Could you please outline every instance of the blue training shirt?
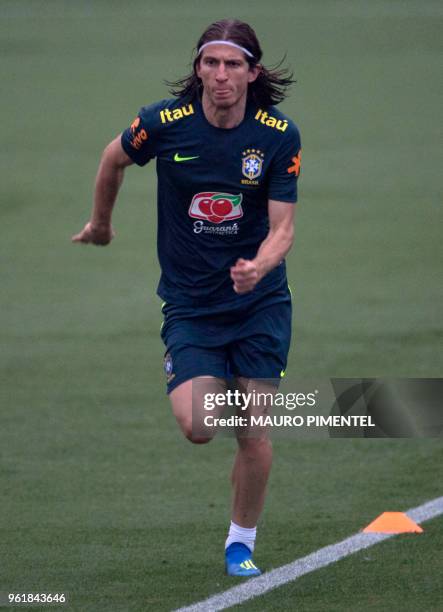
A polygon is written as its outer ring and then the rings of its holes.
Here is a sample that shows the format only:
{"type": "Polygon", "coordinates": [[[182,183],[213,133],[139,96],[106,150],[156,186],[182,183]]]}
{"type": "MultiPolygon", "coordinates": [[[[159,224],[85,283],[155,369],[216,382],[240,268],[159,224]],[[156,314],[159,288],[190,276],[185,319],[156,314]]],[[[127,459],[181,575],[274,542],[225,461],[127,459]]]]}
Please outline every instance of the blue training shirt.
{"type": "Polygon", "coordinates": [[[233,307],[267,294],[286,285],[286,274],[284,261],[266,275],[250,294],[239,295],[234,292],[229,268],[240,258],[253,259],[269,231],[268,198],[294,204],[297,200],[297,179],[299,174],[301,149],[299,132],[294,123],[274,107],[261,108],[248,101],[244,120],[233,129],[216,128],[207,121],[200,100],[186,101],[175,98],[164,100],[141,109],[130,127],[123,132],[121,140],[123,149],[136,164],[142,166],[156,157],[158,181],[158,256],[162,272],[157,293],[167,303],[186,306],[233,307]]]}

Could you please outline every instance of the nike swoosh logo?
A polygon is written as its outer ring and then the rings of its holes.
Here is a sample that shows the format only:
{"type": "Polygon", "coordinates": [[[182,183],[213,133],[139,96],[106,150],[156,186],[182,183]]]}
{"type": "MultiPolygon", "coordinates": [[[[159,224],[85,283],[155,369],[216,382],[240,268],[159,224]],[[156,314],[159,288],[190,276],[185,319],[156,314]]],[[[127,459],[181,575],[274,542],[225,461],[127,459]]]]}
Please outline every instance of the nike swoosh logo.
{"type": "Polygon", "coordinates": [[[181,157],[177,152],[174,156],[174,161],[177,162],[182,162],[191,160],[199,158],[201,156],[197,156],[181,157]]]}

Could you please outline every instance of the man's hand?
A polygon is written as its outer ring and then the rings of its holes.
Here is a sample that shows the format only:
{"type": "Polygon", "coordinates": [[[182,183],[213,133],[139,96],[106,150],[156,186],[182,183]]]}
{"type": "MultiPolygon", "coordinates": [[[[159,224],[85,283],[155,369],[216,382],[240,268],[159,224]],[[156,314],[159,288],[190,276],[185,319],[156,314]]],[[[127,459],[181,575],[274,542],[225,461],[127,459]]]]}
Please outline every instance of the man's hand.
{"type": "Polygon", "coordinates": [[[88,222],[85,226],[82,231],[72,237],[72,242],[88,244],[93,244],[103,246],[109,244],[115,235],[111,225],[95,225],[91,222],[88,222]]]}
{"type": "Polygon", "coordinates": [[[247,293],[253,290],[261,278],[261,276],[257,264],[253,261],[240,258],[230,270],[232,279],[234,283],[234,291],[239,294],[247,293]]]}
{"type": "Polygon", "coordinates": [[[95,182],[94,203],[90,219],[81,232],[72,237],[73,242],[78,243],[99,245],[103,246],[109,244],[115,235],[111,223],[112,211],[121,185],[124,177],[124,171],[126,167],[134,163],[122,148],[121,141],[121,134],[108,144],[103,152],[95,182]]]}

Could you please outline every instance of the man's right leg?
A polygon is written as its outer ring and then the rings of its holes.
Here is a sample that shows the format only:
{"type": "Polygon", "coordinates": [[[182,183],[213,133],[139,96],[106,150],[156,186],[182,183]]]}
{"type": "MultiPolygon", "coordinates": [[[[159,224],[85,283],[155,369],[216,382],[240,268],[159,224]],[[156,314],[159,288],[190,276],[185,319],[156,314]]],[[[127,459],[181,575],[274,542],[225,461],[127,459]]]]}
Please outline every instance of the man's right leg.
{"type": "Polygon", "coordinates": [[[196,444],[201,444],[209,442],[215,435],[217,428],[205,423],[205,417],[211,416],[218,419],[225,408],[214,405],[210,402],[211,409],[208,408],[208,399],[213,398],[217,393],[226,393],[226,383],[224,379],[211,376],[200,376],[186,381],[180,384],[171,391],[169,395],[171,402],[174,415],[183,433],[187,439],[196,444]]]}

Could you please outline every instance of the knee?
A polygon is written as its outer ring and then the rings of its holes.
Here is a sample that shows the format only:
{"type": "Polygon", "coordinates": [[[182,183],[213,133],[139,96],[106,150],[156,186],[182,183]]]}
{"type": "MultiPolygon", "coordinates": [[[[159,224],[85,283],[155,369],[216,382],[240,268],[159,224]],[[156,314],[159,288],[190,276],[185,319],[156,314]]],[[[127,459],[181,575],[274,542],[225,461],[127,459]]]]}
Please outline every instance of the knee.
{"type": "Polygon", "coordinates": [[[213,436],[211,432],[204,427],[199,427],[193,424],[192,420],[188,420],[179,423],[182,431],[187,440],[194,444],[206,444],[210,442],[213,436]]]}
{"type": "Polygon", "coordinates": [[[197,434],[193,432],[190,432],[185,434],[186,437],[191,443],[200,445],[209,443],[212,439],[212,437],[206,437],[200,434],[197,434]]]}

